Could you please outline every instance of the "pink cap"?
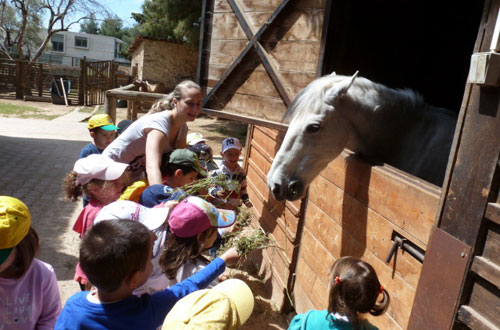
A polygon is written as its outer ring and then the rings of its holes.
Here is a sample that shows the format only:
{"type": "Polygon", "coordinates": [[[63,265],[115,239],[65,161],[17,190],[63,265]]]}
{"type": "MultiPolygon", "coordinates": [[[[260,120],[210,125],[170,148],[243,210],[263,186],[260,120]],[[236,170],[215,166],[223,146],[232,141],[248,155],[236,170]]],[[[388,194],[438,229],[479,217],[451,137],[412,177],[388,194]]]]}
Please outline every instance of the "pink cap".
{"type": "Polygon", "coordinates": [[[178,237],[193,237],[213,227],[218,228],[231,226],[235,222],[236,218],[235,212],[231,210],[218,209],[210,203],[198,197],[190,196],[177,205],[171,212],[169,218],[169,223],[171,231],[178,237]]]}
{"type": "Polygon", "coordinates": [[[79,159],[75,162],[73,170],[77,173],[77,184],[84,185],[93,179],[108,180],[116,180],[124,173],[128,166],[128,164],[116,162],[109,158],[100,154],[92,154],[84,158],[79,159]]]}

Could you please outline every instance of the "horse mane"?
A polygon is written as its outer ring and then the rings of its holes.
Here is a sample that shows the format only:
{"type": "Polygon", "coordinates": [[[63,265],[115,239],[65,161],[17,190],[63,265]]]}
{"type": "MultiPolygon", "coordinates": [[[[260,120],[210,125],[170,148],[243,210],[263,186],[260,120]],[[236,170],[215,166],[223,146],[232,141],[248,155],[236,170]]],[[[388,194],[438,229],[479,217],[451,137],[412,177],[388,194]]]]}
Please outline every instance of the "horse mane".
{"type": "MultiPolygon", "coordinates": [[[[416,91],[409,89],[394,89],[367,79],[362,77],[357,77],[354,81],[354,83],[347,93],[352,100],[361,104],[365,104],[371,101],[371,105],[375,112],[387,108],[397,108],[407,114],[414,111],[428,109],[422,96],[416,91]],[[381,95],[388,95],[388,98],[384,98],[385,103],[380,103],[381,98],[373,98],[374,93],[381,95]],[[397,107],[393,105],[397,104],[405,106],[397,107]]],[[[315,113],[319,112],[321,108],[325,106],[323,102],[326,93],[335,83],[350,77],[339,75],[335,76],[331,75],[326,75],[315,80],[301,90],[283,116],[282,122],[289,122],[296,117],[300,118],[310,113],[315,113]]]]}

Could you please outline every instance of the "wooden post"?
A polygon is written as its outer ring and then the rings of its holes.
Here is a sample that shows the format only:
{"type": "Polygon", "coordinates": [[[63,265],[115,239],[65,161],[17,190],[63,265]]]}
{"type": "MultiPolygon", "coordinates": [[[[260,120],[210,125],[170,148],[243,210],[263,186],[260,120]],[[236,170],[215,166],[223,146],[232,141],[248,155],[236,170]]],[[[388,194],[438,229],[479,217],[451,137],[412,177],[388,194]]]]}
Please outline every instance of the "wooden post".
{"type": "Polygon", "coordinates": [[[43,96],[43,65],[44,64],[40,63],[38,65],[39,70],[38,83],[38,96],[41,97],[43,96]]]}
{"type": "Polygon", "coordinates": [[[86,57],[83,58],[82,69],[82,81],[83,101],[83,105],[88,105],[88,100],[87,81],[87,64],[86,57]]]}
{"type": "Polygon", "coordinates": [[[79,78],[78,95],[78,103],[79,105],[83,105],[84,103],[84,98],[83,81],[84,71],[83,73],[84,67],[84,59],[80,59],[80,74],[79,78]]]}
{"type": "Polygon", "coordinates": [[[62,77],[60,79],[62,89],[65,102],[66,106],[68,106],[68,102],[66,92],[64,85],[64,81],[62,77]]]}
{"type": "Polygon", "coordinates": [[[16,87],[16,99],[23,99],[24,93],[24,77],[23,62],[19,60],[16,60],[16,79],[15,83],[16,87]]]}
{"type": "Polygon", "coordinates": [[[105,112],[111,116],[113,122],[116,123],[116,112],[117,102],[117,98],[111,96],[106,92],[105,108],[105,112]]]}

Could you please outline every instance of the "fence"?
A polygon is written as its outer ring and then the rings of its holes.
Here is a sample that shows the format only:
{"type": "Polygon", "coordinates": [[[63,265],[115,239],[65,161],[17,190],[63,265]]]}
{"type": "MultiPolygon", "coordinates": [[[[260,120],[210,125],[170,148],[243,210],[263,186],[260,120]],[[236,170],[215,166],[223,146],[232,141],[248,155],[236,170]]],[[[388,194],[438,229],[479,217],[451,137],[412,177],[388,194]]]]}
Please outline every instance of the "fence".
{"type": "Polygon", "coordinates": [[[70,87],[67,96],[68,100],[71,104],[88,105],[104,104],[104,92],[115,87],[128,84],[132,80],[130,76],[116,73],[118,65],[112,61],[92,62],[82,61],[80,68],[76,67],[61,66],[43,63],[30,63],[23,61],[16,60],[0,59],[0,92],[3,96],[12,97],[29,100],[52,101],[52,87],[56,82],[59,83],[61,78],[67,82],[70,87]]]}

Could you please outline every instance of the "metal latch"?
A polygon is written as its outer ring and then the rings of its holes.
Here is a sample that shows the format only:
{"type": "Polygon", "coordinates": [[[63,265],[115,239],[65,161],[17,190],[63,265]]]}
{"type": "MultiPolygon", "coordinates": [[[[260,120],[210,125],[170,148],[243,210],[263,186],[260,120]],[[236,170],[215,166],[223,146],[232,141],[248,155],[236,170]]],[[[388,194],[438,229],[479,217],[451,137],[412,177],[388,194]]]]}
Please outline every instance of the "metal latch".
{"type": "Polygon", "coordinates": [[[402,251],[407,252],[421,263],[423,263],[425,255],[425,251],[409,240],[402,235],[395,231],[393,231],[390,239],[394,242],[389,254],[385,262],[389,264],[392,258],[397,252],[398,248],[402,248],[402,251]]]}

